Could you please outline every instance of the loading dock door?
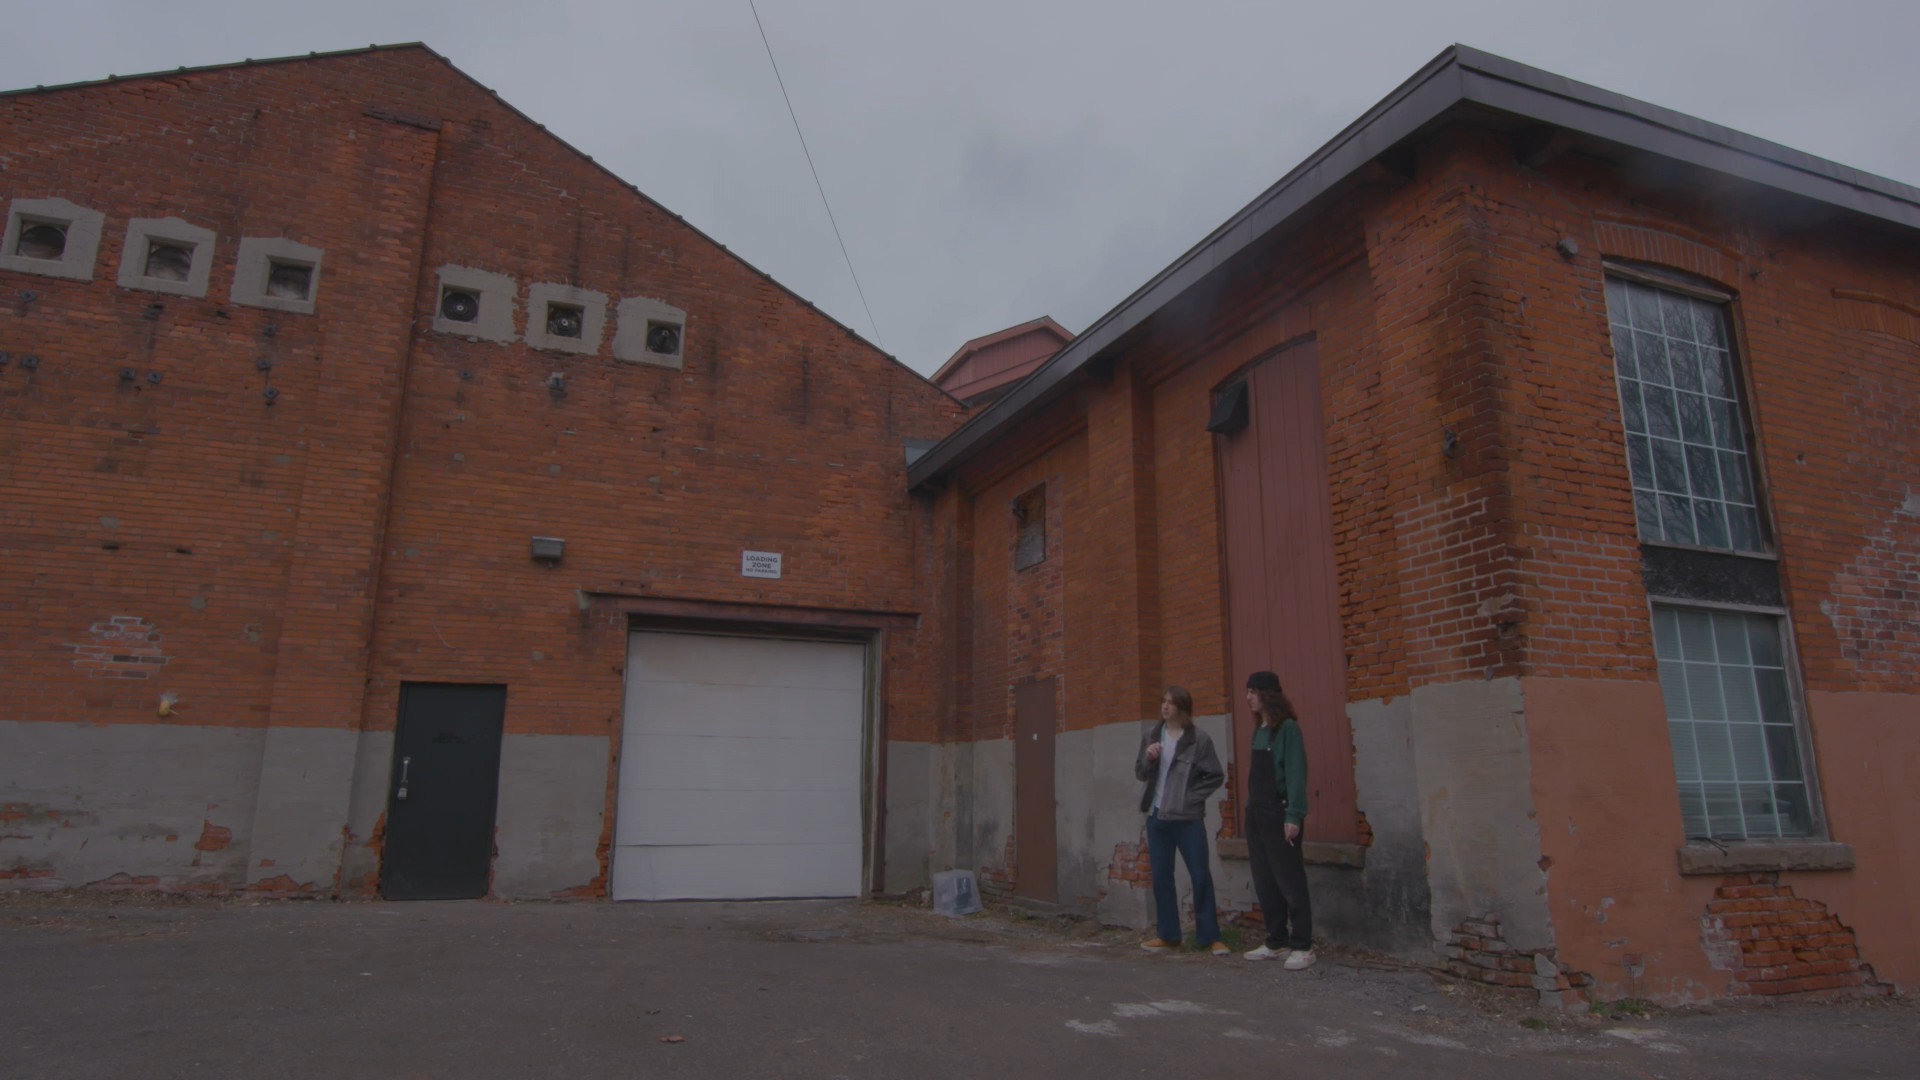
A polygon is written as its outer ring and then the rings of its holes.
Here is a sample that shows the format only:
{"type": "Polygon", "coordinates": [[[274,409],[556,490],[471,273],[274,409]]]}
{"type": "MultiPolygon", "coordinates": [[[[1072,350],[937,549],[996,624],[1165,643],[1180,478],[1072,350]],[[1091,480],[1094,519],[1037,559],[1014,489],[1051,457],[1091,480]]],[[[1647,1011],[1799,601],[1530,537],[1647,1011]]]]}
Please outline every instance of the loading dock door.
{"type": "Polygon", "coordinates": [[[630,635],[611,885],[613,899],[720,899],[857,896],[862,890],[863,838],[862,794],[866,648],[858,643],[807,641],[643,630],[630,635]]]}

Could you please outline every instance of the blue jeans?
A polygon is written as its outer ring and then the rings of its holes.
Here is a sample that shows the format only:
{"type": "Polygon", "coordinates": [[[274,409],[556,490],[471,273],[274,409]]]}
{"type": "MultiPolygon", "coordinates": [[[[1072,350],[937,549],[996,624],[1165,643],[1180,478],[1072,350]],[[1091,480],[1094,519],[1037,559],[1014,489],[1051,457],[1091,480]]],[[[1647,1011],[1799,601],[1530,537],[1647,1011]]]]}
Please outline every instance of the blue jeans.
{"type": "Polygon", "coordinates": [[[1188,868],[1192,886],[1192,900],[1195,913],[1195,941],[1204,946],[1220,939],[1204,822],[1200,820],[1164,820],[1151,813],[1146,820],[1146,833],[1156,914],[1157,937],[1174,943],[1181,940],[1181,926],[1174,875],[1174,857],[1176,849],[1188,868]]]}

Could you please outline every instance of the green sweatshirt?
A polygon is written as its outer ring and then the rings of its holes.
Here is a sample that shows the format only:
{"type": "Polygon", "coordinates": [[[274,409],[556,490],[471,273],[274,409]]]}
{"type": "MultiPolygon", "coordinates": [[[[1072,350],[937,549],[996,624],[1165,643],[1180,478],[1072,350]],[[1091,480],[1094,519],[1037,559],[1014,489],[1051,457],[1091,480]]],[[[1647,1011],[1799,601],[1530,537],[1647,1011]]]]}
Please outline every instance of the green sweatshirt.
{"type": "Polygon", "coordinates": [[[1255,727],[1251,742],[1253,750],[1268,749],[1272,752],[1276,790],[1284,794],[1287,806],[1285,820],[1297,824],[1303,822],[1307,812],[1307,762],[1301,730],[1295,720],[1287,719],[1277,727],[1263,725],[1255,727]]]}

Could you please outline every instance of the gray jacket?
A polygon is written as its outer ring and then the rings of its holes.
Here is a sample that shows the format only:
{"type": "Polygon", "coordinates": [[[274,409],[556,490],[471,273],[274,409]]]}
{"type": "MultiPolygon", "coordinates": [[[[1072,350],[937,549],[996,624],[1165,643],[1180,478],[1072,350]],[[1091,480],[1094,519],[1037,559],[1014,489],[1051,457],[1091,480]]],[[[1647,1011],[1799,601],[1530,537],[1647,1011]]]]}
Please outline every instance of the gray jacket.
{"type": "MultiPolygon", "coordinates": [[[[1225,775],[1210,737],[1190,723],[1176,744],[1173,763],[1168,774],[1166,796],[1158,816],[1165,820],[1200,820],[1204,818],[1206,799],[1224,784],[1225,775]]],[[[1151,810],[1159,776],[1159,762],[1147,760],[1147,747],[1160,743],[1165,723],[1158,723],[1143,738],[1136,756],[1135,777],[1145,782],[1139,808],[1142,813],[1151,810]]]]}

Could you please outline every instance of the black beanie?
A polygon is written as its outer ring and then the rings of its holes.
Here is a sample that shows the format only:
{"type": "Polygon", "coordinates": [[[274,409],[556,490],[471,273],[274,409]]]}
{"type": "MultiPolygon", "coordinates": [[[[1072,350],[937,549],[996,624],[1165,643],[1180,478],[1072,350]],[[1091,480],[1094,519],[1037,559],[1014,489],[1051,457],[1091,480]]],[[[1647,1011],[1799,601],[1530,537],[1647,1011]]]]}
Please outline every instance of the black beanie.
{"type": "Polygon", "coordinates": [[[1246,682],[1246,689],[1279,691],[1281,687],[1280,681],[1275,673],[1271,671],[1261,670],[1249,675],[1246,682]]]}

